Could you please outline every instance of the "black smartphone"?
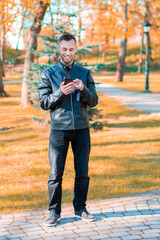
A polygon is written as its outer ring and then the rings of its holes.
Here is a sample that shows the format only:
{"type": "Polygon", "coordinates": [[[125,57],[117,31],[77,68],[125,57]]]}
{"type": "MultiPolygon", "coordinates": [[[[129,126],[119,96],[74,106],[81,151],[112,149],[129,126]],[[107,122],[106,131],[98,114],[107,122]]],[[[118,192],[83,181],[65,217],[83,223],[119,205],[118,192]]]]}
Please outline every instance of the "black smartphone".
{"type": "Polygon", "coordinates": [[[67,83],[73,82],[73,79],[71,78],[65,78],[64,76],[64,85],[69,84],[67,83]]]}

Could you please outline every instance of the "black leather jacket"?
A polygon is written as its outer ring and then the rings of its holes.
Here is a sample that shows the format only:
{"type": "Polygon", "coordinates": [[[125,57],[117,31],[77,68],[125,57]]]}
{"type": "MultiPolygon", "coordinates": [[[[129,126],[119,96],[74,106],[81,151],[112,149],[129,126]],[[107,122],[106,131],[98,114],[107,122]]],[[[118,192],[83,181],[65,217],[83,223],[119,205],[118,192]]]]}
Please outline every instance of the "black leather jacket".
{"type": "Polygon", "coordinates": [[[98,101],[98,97],[96,93],[94,81],[89,70],[74,63],[69,66],[69,71],[67,68],[60,60],[57,64],[43,71],[40,78],[39,85],[39,97],[41,108],[45,110],[50,110],[51,120],[51,129],[64,130],[82,129],[89,126],[89,119],[87,110],[86,105],[93,107],[97,105],[98,101]],[[64,81],[64,77],[69,77],[73,79],[78,78],[82,80],[84,85],[84,90],[80,91],[75,88],[71,94],[67,95],[63,94],[60,88],[60,84],[64,81]]]}

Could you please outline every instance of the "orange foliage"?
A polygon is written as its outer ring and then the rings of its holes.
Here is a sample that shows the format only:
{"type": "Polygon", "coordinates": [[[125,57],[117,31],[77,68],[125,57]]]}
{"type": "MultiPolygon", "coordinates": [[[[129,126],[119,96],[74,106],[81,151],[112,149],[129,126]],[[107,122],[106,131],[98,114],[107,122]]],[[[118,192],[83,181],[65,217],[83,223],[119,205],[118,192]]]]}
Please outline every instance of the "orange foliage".
{"type": "Polygon", "coordinates": [[[16,10],[15,8],[16,4],[14,0],[1,0],[0,3],[0,26],[5,27],[5,32],[8,32],[11,28],[13,22],[14,22],[16,15],[16,10]]]}
{"type": "Polygon", "coordinates": [[[152,41],[159,43],[160,37],[160,31],[158,31],[160,27],[160,19],[159,15],[160,9],[160,0],[146,1],[148,0],[141,1],[133,0],[128,3],[128,7],[127,20],[125,19],[124,10],[126,4],[126,0],[113,0],[109,2],[92,0],[84,0],[85,4],[87,5],[90,10],[90,14],[88,14],[88,20],[86,26],[86,42],[96,44],[94,43],[99,43],[102,41],[110,41],[114,39],[119,39],[123,37],[132,37],[136,35],[140,35],[143,30],[143,25],[147,19],[152,24],[150,37],[152,41]]]}

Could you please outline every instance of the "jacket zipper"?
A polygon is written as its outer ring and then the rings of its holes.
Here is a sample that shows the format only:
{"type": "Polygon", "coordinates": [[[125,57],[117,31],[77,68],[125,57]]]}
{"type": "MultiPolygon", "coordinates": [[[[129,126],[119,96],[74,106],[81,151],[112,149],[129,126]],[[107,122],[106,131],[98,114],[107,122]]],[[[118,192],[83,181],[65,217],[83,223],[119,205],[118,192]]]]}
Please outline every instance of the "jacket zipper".
{"type": "Polygon", "coordinates": [[[73,106],[73,102],[72,93],[70,93],[71,107],[72,114],[73,124],[73,129],[75,129],[75,123],[74,119],[73,106]]]}
{"type": "MultiPolygon", "coordinates": [[[[72,93],[70,93],[70,97],[71,107],[72,116],[73,124],[73,129],[75,129],[75,123],[74,118],[73,105],[73,100],[72,93]]],[[[70,77],[70,75],[67,71],[67,76],[70,77]]]]}

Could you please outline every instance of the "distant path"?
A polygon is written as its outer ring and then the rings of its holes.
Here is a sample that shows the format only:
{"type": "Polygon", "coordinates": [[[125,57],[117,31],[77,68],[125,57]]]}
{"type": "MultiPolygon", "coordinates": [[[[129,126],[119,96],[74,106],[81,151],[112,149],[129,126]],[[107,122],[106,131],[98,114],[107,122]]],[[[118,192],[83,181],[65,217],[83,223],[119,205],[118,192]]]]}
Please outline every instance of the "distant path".
{"type": "MultiPolygon", "coordinates": [[[[106,94],[111,96],[121,101],[124,106],[135,109],[142,111],[145,111],[149,113],[160,113],[160,93],[141,93],[133,92],[118,88],[113,86],[114,85],[109,84],[101,83],[103,84],[98,84],[96,87],[98,92],[106,94]]],[[[101,78],[94,78],[97,80],[101,78]]]]}

